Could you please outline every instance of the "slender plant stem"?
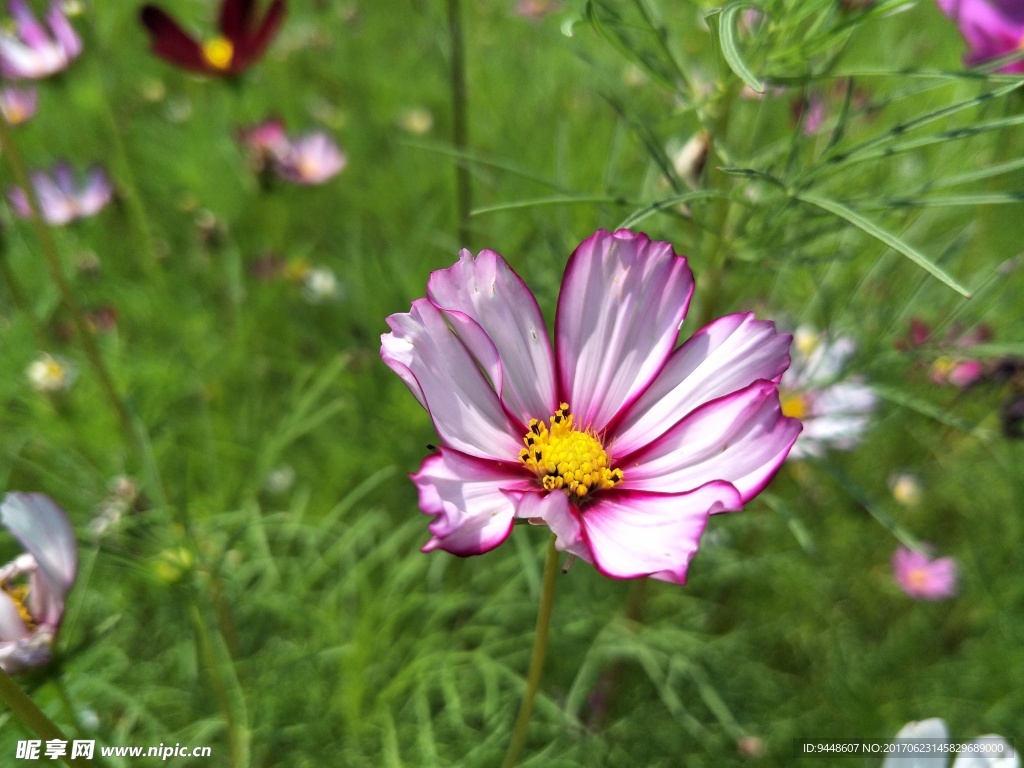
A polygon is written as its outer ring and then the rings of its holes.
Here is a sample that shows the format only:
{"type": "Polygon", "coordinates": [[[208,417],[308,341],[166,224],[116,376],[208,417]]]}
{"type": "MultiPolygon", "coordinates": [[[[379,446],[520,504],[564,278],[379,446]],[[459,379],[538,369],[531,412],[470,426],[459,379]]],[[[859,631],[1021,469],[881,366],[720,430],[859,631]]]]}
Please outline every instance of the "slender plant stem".
{"type": "Polygon", "coordinates": [[[468,221],[471,208],[471,187],[469,174],[464,156],[468,148],[468,113],[461,0],[447,0],[447,8],[449,35],[451,50],[450,73],[450,84],[452,104],[453,134],[453,144],[460,157],[456,158],[455,169],[458,232],[459,244],[463,247],[470,247],[470,233],[468,221]]]}
{"type": "MultiPolygon", "coordinates": [[[[69,746],[69,740],[55,723],[49,718],[4,670],[0,667],[0,698],[20,721],[44,741],[58,740],[64,742],[69,746]]],[[[88,763],[84,759],[70,758],[70,747],[61,757],[62,761],[72,768],[88,768],[88,763]]]]}
{"type": "Polygon", "coordinates": [[[13,137],[13,132],[5,118],[0,115],[0,140],[17,184],[24,192],[29,205],[31,217],[48,268],[64,305],[70,316],[77,335],[89,362],[98,378],[103,392],[111,408],[115,413],[126,440],[132,446],[136,445],[135,433],[128,410],[118,393],[112,376],[101,355],[81,309],[63,272],[55,242],[49,229],[42,216],[42,211],[34,186],[30,180],[22,157],[13,137]]]}
{"type": "Polygon", "coordinates": [[[234,711],[224,678],[208,632],[199,608],[194,603],[189,607],[194,629],[196,633],[202,658],[206,665],[212,690],[225,721],[231,766],[238,768],[243,765],[243,748],[234,711]]]}
{"type": "Polygon", "coordinates": [[[526,688],[516,721],[512,738],[501,768],[515,768],[525,742],[534,702],[539,686],[546,653],[558,566],[558,553],[555,546],[556,537],[552,534],[547,551],[534,642],[528,674],[526,688]]]}

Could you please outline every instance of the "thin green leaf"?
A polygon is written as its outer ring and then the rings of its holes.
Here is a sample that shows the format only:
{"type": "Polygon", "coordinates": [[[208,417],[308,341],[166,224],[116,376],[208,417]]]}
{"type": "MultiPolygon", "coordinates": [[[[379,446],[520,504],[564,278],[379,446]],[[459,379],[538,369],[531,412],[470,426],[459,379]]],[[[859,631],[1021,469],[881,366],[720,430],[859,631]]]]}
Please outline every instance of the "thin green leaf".
{"type": "Polygon", "coordinates": [[[971,297],[970,292],[944,270],[932,262],[928,258],[904,241],[865,218],[855,211],[839,202],[811,192],[803,192],[796,195],[797,199],[826,211],[847,221],[891,248],[901,253],[945,284],[967,298],[971,297]]]}
{"type": "Polygon", "coordinates": [[[758,93],[764,93],[766,89],[764,84],[748,67],[739,49],[737,38],[737,22],[740,12],[748,8],[757,8],[754,4],[747,2],[733,2],[720,11],[715,11],[705,16],[719,15],[718,24],[719,37],[723,55],[730,68],[747,85],[758,93]]]}
{"type": "Polygon", "coordinates": [[[630,228],[649,217],[670,207],[684,203],[691,200],[723,196],[721,192],[716,190],[694,190],[653,202],[647,205],[631,214],[619,224],[617,228],[630,228]]]}
{"type": "Polygon", "coordinates": [[[470,211],[470,216],[475,216],[504,211],[536,207],[564,205],[597,204],[606,204],[622,206],[635,204],[622,197],[603,195],[562,195],[507,202],[476,208],[470,211]]]}

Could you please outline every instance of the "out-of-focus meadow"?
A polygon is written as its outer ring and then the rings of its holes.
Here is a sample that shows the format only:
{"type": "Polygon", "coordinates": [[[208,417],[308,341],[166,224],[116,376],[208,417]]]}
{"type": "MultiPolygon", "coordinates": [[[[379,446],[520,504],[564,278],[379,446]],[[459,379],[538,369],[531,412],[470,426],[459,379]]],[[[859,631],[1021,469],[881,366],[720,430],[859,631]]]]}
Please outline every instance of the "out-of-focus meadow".
{"type": "MultiPolygon", "coordinates": [[[[831,766],[833,758],[793,758],[794,738],[888,739],[907,721],[942,716],[957,739],[991,732],[1020,740],[1024,698],[1024,531],[1023,388],[1015,356],[1024,355],[1021,215],[1024,139],[1023,77],[963,68],[964,39],[934,3],[774,0],[748,6],[662,0],[570,0],[528,19],[512,0],[465,4],[459,17],[466,78],[467,145],[453,141],[451,2],[294,2],[264,57],[234,81],[188,74],[153,56],[134,2],[87,2],[71,20],[85,47],[63,72],[40,82],[37,114],[10,131],[28,168],[102,163],[115,183],[114,201],[93,216],[50,229],[61,267],[124,407],[119,421],[48,268],[36,227],[3,205],[0,302],[0,473],[5,491],[44,491],[69,512],[81,558],[51,663],[17,679],[66,734],[106,745],[209,744],[213,758],[169,758],[167,766],[493,766],[505,752],[529,663],[547,530],[523,524],[497,550],[472,559],[418,551],[430,536],[409,474],[438,440],[427,415],[378,355],[386,317],[423,295],[430,272],[452,265],[461,247],[499,251],[532,288],[550,323],[568,254],[597,228],[633,227],[689,256],[697,286],[683,339],[712,317],[751,309],[814,347],[842,338],[850,350],[842,375],[874,392],[859,439],[788,461],[768,489],[742,512],[712,518],[685,585],[610,580],[582,561],[558,579],[548,656],[523,766],[831,766]],[[258,175],[240,132],[270,118],[282,119],[290,136],[325,130],[348,156],[344,170],[318,185],[258,175]],[[890,561],[902,545],[957,559],[956,595],[917,601],[898,587],[890,561]],[[44,393],[25,372],[45,352],[76,377],[66,388],[44,393]],[[455,166],[465,169],[475,215],[459,221],[455,166]],[[948,375],[962,362],[977,363],[969,383],[948,375]]],[[[211,35],[219,3],[181,0],[167,7],[190,31],[211,35]]],[[[7,765],[28,732],[9,713],[0,714],[0,761],[7,765]]],[[[7,146],[0,149],[0,185],[16,183],[7,146]]],[[[4,532],[0,563],[21,550],[4,532]]],[[[842,765],[878,766],[880,757],[841,760],[842,765]]],[[[110,767],[145,763],[105,757],[110,767]]]]}

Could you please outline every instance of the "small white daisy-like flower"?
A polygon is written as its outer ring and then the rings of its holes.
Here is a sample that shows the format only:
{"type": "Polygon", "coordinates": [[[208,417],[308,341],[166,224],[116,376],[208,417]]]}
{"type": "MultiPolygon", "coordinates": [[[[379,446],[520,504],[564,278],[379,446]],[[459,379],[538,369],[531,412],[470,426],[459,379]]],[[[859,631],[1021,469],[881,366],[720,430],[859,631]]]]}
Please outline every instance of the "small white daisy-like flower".
{"type": "Polygon", "coordinates": [[[77,375],[77,369],[72,363],[44,352],[26,368],[26,375],[31,385],[36,391],[51,394],[67,391],[74,381],[77,375]]]}
{"type": "Polygon", "coordinates": [[[802,325],[793,335],[792,364],[781,381],[780,392],[783,414],[803,421],[804,429],[789,455],[793,460],[823,455],[826,449],[850,450],[857,444],[870,422],[871,415],[877,404],[876,393],[858,377],[842,378],[843,369],[857,347],[849,337],[833,339],[802,325]]]}

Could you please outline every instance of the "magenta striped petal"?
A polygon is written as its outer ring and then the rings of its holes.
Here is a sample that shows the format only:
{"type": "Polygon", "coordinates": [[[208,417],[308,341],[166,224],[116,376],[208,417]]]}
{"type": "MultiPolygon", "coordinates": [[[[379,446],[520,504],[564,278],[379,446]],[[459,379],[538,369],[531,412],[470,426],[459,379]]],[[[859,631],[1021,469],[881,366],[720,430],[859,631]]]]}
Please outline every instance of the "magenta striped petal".
{"type": "Polygon", "coordinates": [[[613,234],[602,229],[579,246],[571,257],[565,271],[557,308],[556,341],[559,389],[562,397],[568,402],[580,426],[602,431],[623,408],[631,404],[654,380],[672,351],[693,290],[693,279],[685,258],[676,255],[669,243],[650,241],[646,236],[621,229],[613,234]]]}
{"type": "Polygon", "coordinates": [[[453,310],[463,313],[483,329],[497,351],[502,371],[499,393],[506,408],[525,425],[532,418],[545,419],[559,407],[555,392],[553,356],[544,321],[534,296],[501,256],[485,249],[475,259],[468,250],[463,250],[457,263],[450,268],[433,272],[428,283],[427,297],[447,314],[453,310]]]}
{"type": "Polygon", "coordinates": [[[520,429],[506,416],[496,393],[480,371],[476,362],[458,336],[448,327],[441,312],[426,299],[414,300],[410,313],[391,315],[387,321],[393,333],[383,335],[381,352],[383,361],[398,374],[430,414],[437,432],[446,446],[482,458],[515,461],[521,448],[520,429]]]}
{"type": "Polygon", "coordinates": [[[740,391],[705,404],[685,418],[660,438],[624,462],[626,476],[621,488],[672,493],[682,493],[715,480],[728,481],[739,491],[745,503],[764,488],[784,461],[801,430],[800,421],[782,416],[776,385],[762,380],[740,391]]]}
{"type": "Polygon", "coordinates": [[[791,335],[777,333],[773,322],[756,320],[751,313],[724,316],[702,328],[674,352],[659,376],[627,412],[620,423],[613,428],[610,440],[614,454],[618,457],[626,456],[656,438],[702,404],[745,388],[757,380],[774,380],[780,377],[790,363],[789,350],[791,335]]]}
{"type": "Polygon", "coordinates": [[[604,574],[616,578],[631,578],[648,576],[680,584],[685,584],[688,563],[698,549],[698,544],[710,514],[739,508],[742,504],[739,492],[728,482],[714,482],[688,493],[680,494],[664,494],[635,491],[613,492],[601,497],[580,514],[584,538],[592,554],[595,566],[604,574]]]}

